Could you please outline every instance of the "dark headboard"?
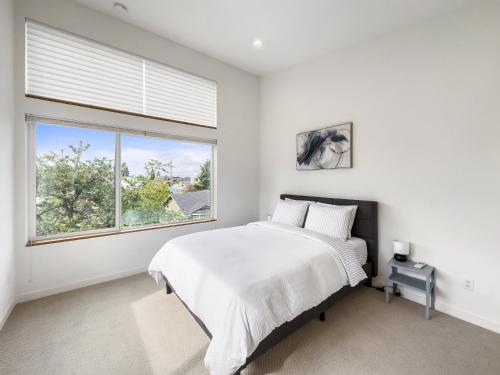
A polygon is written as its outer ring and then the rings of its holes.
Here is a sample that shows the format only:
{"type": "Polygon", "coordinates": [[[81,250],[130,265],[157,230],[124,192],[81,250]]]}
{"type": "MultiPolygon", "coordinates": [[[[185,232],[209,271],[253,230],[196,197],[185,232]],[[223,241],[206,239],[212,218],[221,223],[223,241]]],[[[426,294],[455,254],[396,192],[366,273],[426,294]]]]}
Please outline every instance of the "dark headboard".
{"type": "Polygon", "coordinates": [[[332,198],[306,196],[286,194],[281,194],[280,198],[284,200],[286,198],[297,200],[305,200],[337,205],[354,205],[358,206],[355,219],[352,230],[352,236],[364,239],[366,241],[368,250],[368,262],[372,262],[373,272],[373,277],[377,276],[378,272],[378,217],[377,202],[373,201],[368,201],[332,198]]]}

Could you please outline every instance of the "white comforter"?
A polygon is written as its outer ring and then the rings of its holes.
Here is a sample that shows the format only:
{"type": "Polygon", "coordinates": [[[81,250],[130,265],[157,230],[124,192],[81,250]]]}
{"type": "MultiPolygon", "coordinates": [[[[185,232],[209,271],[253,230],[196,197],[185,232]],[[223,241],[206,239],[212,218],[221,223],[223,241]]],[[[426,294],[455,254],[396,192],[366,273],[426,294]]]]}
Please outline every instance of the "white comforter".
{"type": "Polygon", "coordinates": [[[166,276],[180,298],[205,324],[213,336],[205,357],[205,364],[213,375],[232,375],[246,360],[261,342],[272,330],[318,304],[345,285],[349,283],[353,286],[366,277],[356,256],[347,242],[332,239],[297,227],[267,222],[258,222],[244,226],[201,232],[178,237],[166,243],[154,257],[149,267],[150,273],[158,283],[162,278],[162,274],[166,276]]]}

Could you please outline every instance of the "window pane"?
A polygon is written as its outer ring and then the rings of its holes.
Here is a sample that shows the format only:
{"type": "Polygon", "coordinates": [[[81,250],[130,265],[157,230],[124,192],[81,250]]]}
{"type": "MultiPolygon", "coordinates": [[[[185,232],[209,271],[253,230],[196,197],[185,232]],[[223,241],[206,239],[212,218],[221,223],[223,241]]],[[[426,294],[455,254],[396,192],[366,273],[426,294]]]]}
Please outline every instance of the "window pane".
{"type": "Polygon", "coordinates": [[[122,227],[129,227],[206,219],[212,217],[211,202],[211,165],[212,145],[200,144],[136,136],[122,135],[121,142],[122,180],[121,184],[122,202],[122,227]]]}
{"type": "Polygon", "coordinates": [[[110,228],[115,227],[115,189],[114,164],[115,134],[111,132],[66,127],[39,123],[35,127],[36,137],[36,236],[42,236],[110,228]]]}

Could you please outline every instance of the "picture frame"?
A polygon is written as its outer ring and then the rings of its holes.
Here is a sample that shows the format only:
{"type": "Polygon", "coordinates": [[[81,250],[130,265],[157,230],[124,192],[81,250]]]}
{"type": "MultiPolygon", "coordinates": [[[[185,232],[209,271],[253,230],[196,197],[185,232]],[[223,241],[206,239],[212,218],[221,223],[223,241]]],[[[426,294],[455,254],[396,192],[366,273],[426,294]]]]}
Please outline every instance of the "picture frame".
{"type": "Polygon", "coordinates": [[[352,168],[352,162],[353,122],[348,122],[309,131],[301,132],[296,135],[296,170],[302,170],[337,169],[348,169],[352,168]]]}

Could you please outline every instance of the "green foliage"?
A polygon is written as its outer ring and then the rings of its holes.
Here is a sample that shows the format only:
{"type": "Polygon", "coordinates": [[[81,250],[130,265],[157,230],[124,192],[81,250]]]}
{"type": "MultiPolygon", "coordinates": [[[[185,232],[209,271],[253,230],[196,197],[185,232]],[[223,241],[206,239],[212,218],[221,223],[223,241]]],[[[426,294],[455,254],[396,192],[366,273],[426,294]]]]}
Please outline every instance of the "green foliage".
{"type": "Polygon", "coordinates": [[[172,164],[171,162],[167,163],[162,162],[154,159],[152,159],[146,162],[144,167],[148,176],[150,180],[155,180],[156,178],[160,178],[168,173],[169,169],[170,167],[171,169],[172,164]]]}
{"type": "Polygon", "coordinates": [[[46,235],[100,229],[113,227],[115,222],[114,170],[112,161],[105,158],[82,161],[82,155],[90,148],[89,144],[81,142],[78,146],[70,146],[73,155],[58,155],[52,152],[41,156],[37,158],[37,210],[37,235],[41,236],[46,235]]]}
{"type": "Polygon", "coordinates": [[[211,165],[210,160],[206,160],[200,167],[200,172],[196,179],[196,180],[193,186],[193,190],[203,190],[210,189],[210,185],[211,165]]]}
{"type": "Polygon", "coordinates": [[[121,176],[124,177],[129,177],[130,175],[130,173],[128,165],[126,163],[122,163],[121,166],[121,176]]]}
{"type": "Polygon", "coordinates": [[[180,212],[173,210],[168,207],[171,197],[170,188],[167,177],[170,173],[171,163],[166,163],[153,159],[145,163],[144,167],[145,171],[145,175],[131,176],[127,175],[122,177],[122,226],[129,227],[162,223],[167,223],[185,220],[185,216],[180,212]]]}
{"type": "MultiPolygon", "coordinates": [[[[37,157],[37,198],[36,211],[37,219],[36,230],[38,236],[111,228],[115,226],[115,181],[113,161],[104,157],[84,160],[84,153],[90,148],[89,144],[80,142],[78,146],[69,146],[71,153],[67,155],[51,152],[37,157]]],[[[145,175],[132,176],[126,163],[121,164],[122,226],[127,227],[183,221],[187,219],[180,211],[168,207],[171,197],[169,182],[171,164],[155,160],[150,160],[145,163],[145,175]]],[[[210,161],[208,160],[200,166],[200,173],[192,187],[192,190],[210,189],[210,161]]]]}
{"type": "Polygon", "coordinates": [[[168,208],[168,204],[171,199],[171,195],[168,182],[161,177],[150,178],[154,176],[149,172],[147,176],[139,175],[140,176],[125,178],[122,182],[122,213],[123,211],[122,222],[125,227],[144,225],[186,220],[183,214],[168,208]]]}

